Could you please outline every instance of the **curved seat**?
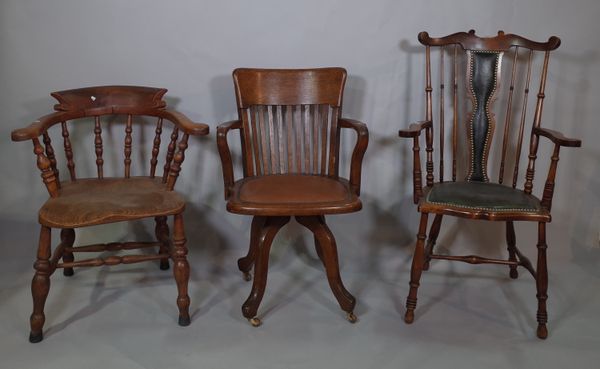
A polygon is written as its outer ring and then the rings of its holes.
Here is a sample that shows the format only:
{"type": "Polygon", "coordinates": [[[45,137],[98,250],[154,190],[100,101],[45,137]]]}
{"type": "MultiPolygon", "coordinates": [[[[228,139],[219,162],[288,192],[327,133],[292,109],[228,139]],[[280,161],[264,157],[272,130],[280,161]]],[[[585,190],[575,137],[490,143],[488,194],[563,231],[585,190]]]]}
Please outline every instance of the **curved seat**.
{"type": "Polygon", "coordinates": [[[139,177],[126,178],[80,179],[74,182],[63,182],[59,191],[59,197],[51,198],[43,205],[39,212],[39,222],[44,226],[59,228],[75,228],[121,221],[140,219],[145,217],[174,215],[182,212],[185,206],[185,201],[181,195],[174,191],[168,191],[167,186],[161,178],[139,177]]]}
{"type": "Polygon", "coordinates": [[[461,215],[473,218],[493,220],[506,220],[507,217],[513,220],[521,215],[530,220],[549,222],[551,218],[548,210],[543,208],[538,198],[521,190],[495,183],[475,182],[445,182],[441,183],[435,183],[421,200],[419,204],[419,211],[443,214],[461,215]]]}
{"type": "Polygon", "coordinates": [[[347,180],[325,176],[308,175],[283,174],[254,177],[247,177],[236,182],[232,189],[232,194],[228,200],[227,209],[232,212],[241,214],[267,216],[290,215],[296,215],[300,216],[345,213],[361,210],[362,205],[356,194],[351,189],[347,180]]]}

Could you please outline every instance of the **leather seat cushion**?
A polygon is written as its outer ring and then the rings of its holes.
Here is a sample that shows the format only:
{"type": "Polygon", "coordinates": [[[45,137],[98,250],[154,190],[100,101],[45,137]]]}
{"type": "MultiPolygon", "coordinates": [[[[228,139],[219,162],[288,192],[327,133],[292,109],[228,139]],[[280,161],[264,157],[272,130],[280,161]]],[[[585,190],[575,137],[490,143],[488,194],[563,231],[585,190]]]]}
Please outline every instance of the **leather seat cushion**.
{"type": "Polygon", "coordinates": [[[539,212],[542,208],[540,202],[535,196],[527,194],[521,190],[515,189],[500,184],[481,182],[447,182],[443,183],[436,183],[428,193],[425,200],[430,203],[453,206],[468,209],[483,210],[499,212],[539,212]]]}
{"type": "Polygon", "coordinates": [[[49,199],[42,207],[39,212],[39,220],[41,224],[59,228],[72,228],[155,216],[172,215],[183,211],[186,202],[181,195],[174,191],[168,191],[161,178],[137,177],[128,178],[80,179],[74,182],[62,182],[58,197],[49,199]]]}

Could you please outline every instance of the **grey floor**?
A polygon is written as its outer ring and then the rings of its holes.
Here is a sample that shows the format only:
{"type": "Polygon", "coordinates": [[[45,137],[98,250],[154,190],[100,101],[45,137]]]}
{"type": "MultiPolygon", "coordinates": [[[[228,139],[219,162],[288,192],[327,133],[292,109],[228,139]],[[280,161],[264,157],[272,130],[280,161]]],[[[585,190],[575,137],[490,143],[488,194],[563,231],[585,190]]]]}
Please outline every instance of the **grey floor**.
{"type": "MultiPolygon", "coordinates": [[[[423,275],[415,324],[408,326],[402,321],[413,241],[413,230],[396,230],[381,214],[379,231],[372,231],[355,215],[333,217],[329,222],[338,239],[342,276],[348,289],[357,297],[357,324],[349,324],[334,300],[308,234],[294,223],[277,237],[272,252],[267,291],[259,312],[264,324],[255,329],[242,317],[240,307],[250,290],[250,282],[243,281],[236,267],[236,259],[244,254],[248,235],[248,219],[233,215],[211,223],[194,211],[186,219],[192,269],[190,284],[192,324],[184,328],[177,326],[176,290],[171,271],[160,271],[155,263],[76,270],[75,277],[67,278],[55,273],[46,307],[45,341],[34,345],[28,343],[28,318],[31,311],[30,282],[38,228],[34,223],[4,221],[1,236],[3,257],[0,261],[0,368],[17,368],[362,368],[596,368],[600,359],[599,248],[590,247],[588,257],[550,256],[549,338],[544,342],[535,337],[535,282],[523,269],[518,280],[509,280],[507,267],[471,265],[438,261],[423,275]]],[[[452,240],[452,252],[465,253],[479,238],[459,235],[458,229],[481,226],[494,242],[489,243],[492,255],[505,253],[501,225],[472,225],[462,222],[440,235],[440,252],[446,252],[452,240]]],[[[77,235],[80,241],[99,236],[111,236],[111,227],[77,235]]],[[[527,255],[535,255],[534,239],[520,246],[527,255]]],[[[552,224],[549,238],[552,251],[552,237],[560,239],[560,229],[552,224]]],[[[149,235],[145,227],[132,229],[138,235],[149,235]]]]}

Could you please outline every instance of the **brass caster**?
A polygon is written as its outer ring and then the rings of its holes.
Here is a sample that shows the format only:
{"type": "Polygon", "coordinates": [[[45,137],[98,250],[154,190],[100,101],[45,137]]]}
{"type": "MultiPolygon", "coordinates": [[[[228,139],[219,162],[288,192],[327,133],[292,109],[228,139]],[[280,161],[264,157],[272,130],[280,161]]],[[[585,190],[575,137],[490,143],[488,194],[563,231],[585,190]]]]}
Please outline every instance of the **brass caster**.
{"type": "Polygon", "coordinates": [[[414,319],[414,311],[412,310],[407,310],[405,314],[405,315],[404,319],[405,323],[409,324],[413,323],[414,319]]]}
{"type": "Polygon", "coordinates": [[[547,328],[545,324],[538,324],[537,333],[537,337],[541,339],[546,339],[548,335],[548,333],[547,328]]]}
{"type": "Polygon", "coordinates": [[[252,280],[252,276],[250,272],[243,272],[243,277],[244,281],[250,281],[252,280]]]}
{"type": "Polygon", "coordinates": [[[259,327],[262,323],[262,322],[259,318],[255,317],[248,319],[252,326],[255,327],[259,327]]]}
{"type": "Polygon", "coordinates": [[[357,319],[356,315],[352,312],[348,312],[346,315],[346,319],[351,323],[356,323],[358,319],[357,319]]]}

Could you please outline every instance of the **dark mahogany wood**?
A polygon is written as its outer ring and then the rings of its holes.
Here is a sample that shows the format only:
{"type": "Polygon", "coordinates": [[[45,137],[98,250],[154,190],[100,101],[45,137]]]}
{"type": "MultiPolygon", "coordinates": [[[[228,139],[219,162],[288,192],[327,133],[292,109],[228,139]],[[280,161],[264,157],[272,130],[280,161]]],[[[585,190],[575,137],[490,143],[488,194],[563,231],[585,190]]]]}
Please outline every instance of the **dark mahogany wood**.
{"type": "Polygon", "coordinates": [[[545,89],[551,52],[560,46],[560,39],[552,35],[546,42],[535,42],[520,36],[499,31],[495,37],[478,37],[474,31],[457,33],[439,38],[433,38],[423,31],[417,37],[425,47],[425,120],[409,125],[408,129],[400,130],[399,136],[413,139],[413,185],[414,201],[422,215],[411,270],[410,292],[407,299],[405,320],[409,323],[413,322],[422,271],[429,269],[430,260],[437,259],[460,261],[472,264],[487,264],[508,265],[511,279],[518,278],[517,267],[522,266],[536,279],[538,303],[538,337],[547,338],[546,322],[547,276],[545,226],[551,219],[551,208],[560,147],[581,147],[581,140],[569,138],[558,132],[541,127],[543,106],[546,95],[545,89]],[[500,144],[497,183],[508,183],[507,191],[517,198],[527,198],[538,206],[533,208],[523,208],[518,206],[496,207],[485,207],[430,198],[445,181],[444,153],[446,113],[445,93],[452,99],[451,147],[452,153],[451,180],[455,189],[469,185],[469,181],[482,183],[487,186],[491,179],[488,175],[488,157],[495,140],[500,144]],[[506,222],[506,238],[508,259],[496,259],[472,255],[459,256],[435,254],[434,249],[444,214],[466,218],[506,222]],[[517,249],[514,225],[515,221],[537,222],[539,226],[537,268],[517,249]],[[545,137],[554,145],[548,173],[541,198],[532,195],[540,137],[545,137]],[[530,127],[528,160],[522,189],[517,188],[520,158],[528,120],[532,122],[530,127]],[[457,159],[458,146],[462,141],[468,144],[469,161],[463,178],[458,171],[457,159]],[[532,114],[528,115],[531,76],[540,76],[532,114]],[[423,184],[419,142],[422,132],[425,132],[426,161],[425,174],[425,188],[423,184]],[[439,55],[439,84],[434,83],[431,68],[433,55],[439,55]],[[445,68],[450,64],[453,89],[445,89],[445,68]],[[438,86],[439,114],[434,117],[433,86],[438,86]],[[459,77],[463,72],[466,77],[466,97],[459,93],[459,77]],[[439,132],[438,154],[434,156],[433,138],[434,128],[439,132]],[[428,240],[426,235],[428,214],[435,214],[428,240]],[[460,110],[464,97],[472,108],[467,113],[460,110]],[[434,157],[439,165],[438,179],[434,178],[434,157]],[[541,63],[533,63],[535,52],[542,56],[541,63]],[[499,96],[504,97],[505,106],[498,106],[499,96]],[[502,121],[495,118],[499,112],[505,113],[502,121]],[[503,72],[507,74],[505,87],[501,78],[503,72]],[[476,129],[484,129],[485,134],[477,135],[476,129]],[[501,138],[493,140],[496,129],[501,138]],[[466,134],[466,140],[458,135],[466,134]],[[482,67],[486,62],[489,68],[482,67]],[[466,58],[459,57],[462,52],[466,58]]]}
{"type": "Polygon", "coordinates": [[[179,175],[190,135],[208,135],[208,125],[193,122],[180,113],[167,109],[163,99],[166,89],[132,86],[100,86],[51,93],[60,102],[55,105],[55,112],[39,119],[27,127],[12,132],[13,141],[32,140],[39,170],[50,197],[38,212],[41,230],[32,288],[34,306],[31,318],[30,342],[40,342],[43,338],[44,306],[50,285],[50,277],[57,268],[63,268],[64,275],[72,276],[76,267],[127,264],[148,261],[160,261],[161,269],[169,269],[169,259],[173,260],[173,271],[178,290],[179,324],[183,326],[190,324],[189,307],[190,302],[187,290],[189,275],[186,242],[183,223],[184,198],[172,189],[179,175]],[[155,218],[155,234],[158,242],[121,242],[74,247],[76,228],[122,221],[138,220],[145,218],[155,218]],[[105,150],[102,134],[102,118],[108,115],[118,115],[125,122],[124,158],[123,162],[124,174],[122,178],[105,178],[103,154],[105,150]],[[84,124],[86,116],[93,118],[93,147],[98,178],[77,178],[75,168],[75,155],[68,128],[70,124],[84,124]],[[158,121],[152,148],[150,175],[142,177],[131,176],[134,125],[138,116],[156,117],[158,121]],[[47,130],[60,124],[67,167],[69,171],[69,180],[60,182],[57,167],[57,158],[47,130]],[[164,119],[172,123],[174,128],[166,155],[163,178],[155,178],[164,119]],[[157,253],[149,254],[100,257],[78,260],[73,257],[76,252],[110,252],[148,248],[159,248],[157,253]],[[61,229],[59,245],[51,252],[51,228],[61,229]],[[173,239],[169,235],[167,216],[174,216],[173,239]],[[179,131],[184,133],[178,143],[179,131]],[[43,147],[41,142],[39,136],[43,136],[43,147]]]}
{"type": "Polygon", "coordinates": [[[238,267],[244,274],[244,279],[251,280],[250,271],[254,266],[255,274],[251,293],[242,308],[243,314],[255,327],[261,323],[257,316],[258,308],[265,291],[269,251],[275,235],[293,217],[313,233],[317,252],[324,265],[333,294],[351,322],[357,321],[353,313],[355,299],[345,288],[340,277],[336,241],[325,221],[325,215],[358,211],[362,206],[359,200],[362,162],[368,143],[368,129],[363,123],[341,117],[341,108],[346,72],[343,68],[323,68],[319,69],[235,69],[233,76],[240,119],[221,124],[217,132],[217,142],[222,164],[225,195],[229,212],[253,216],[249,249],[246,256],[238,260],[238,267]],[[349,179],[339,177],[340,129],[350,129],[356,132],[357,140],[351,157],[349,179]],[[233,130],[239,131],[241,140],[244,178],[235,181],[232,158],[227,141],[228,133],[233,130]]]}

